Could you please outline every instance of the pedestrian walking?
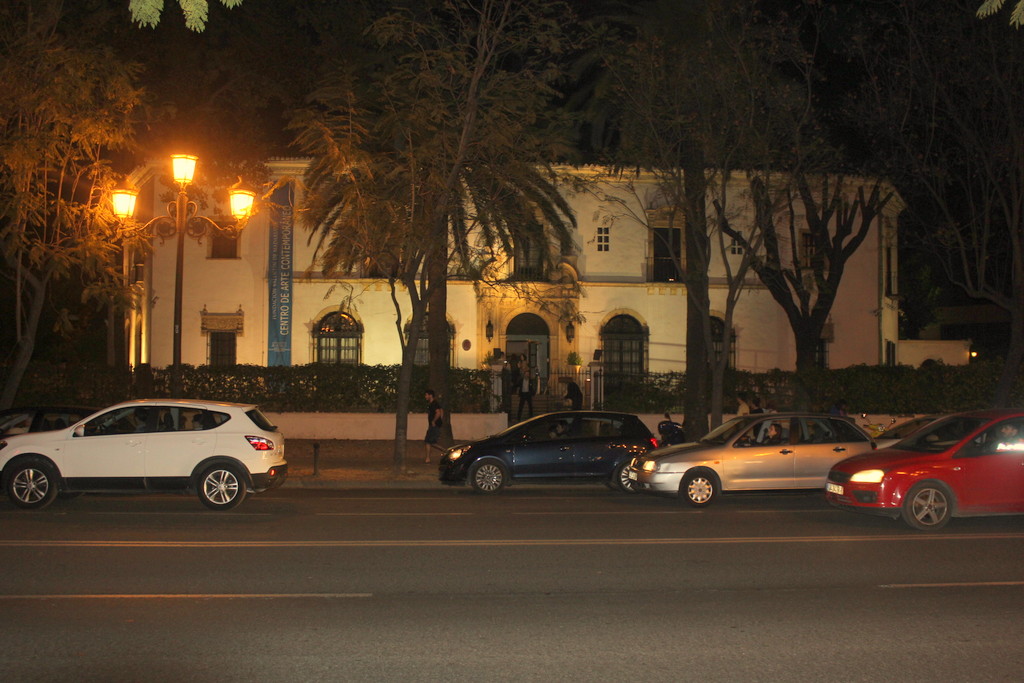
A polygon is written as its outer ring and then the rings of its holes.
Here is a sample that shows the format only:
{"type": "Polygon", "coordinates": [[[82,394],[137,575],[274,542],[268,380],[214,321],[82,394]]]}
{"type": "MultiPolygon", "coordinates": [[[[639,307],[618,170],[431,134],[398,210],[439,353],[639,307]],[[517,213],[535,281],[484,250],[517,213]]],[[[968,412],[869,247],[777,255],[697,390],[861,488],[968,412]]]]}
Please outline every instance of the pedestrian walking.
{"type": "Polygon", "coordinates": [[[428,403],[427,412],[428,428],[424,439],[425,447],[425,463],[431,463],[431,450],[436,449],[442,452],[445,450],[438,444],[444,421],[445,412],[432,388],[425,391],[425,399],[428,403]]]}
{"type": "Polygon", "coordinates": [[[535,389],[534,371],[529,364],[525,356],[520,362],[519,400],[517,414],[517,421],[521,421],[524,405],[528,406],[528,417],[533,418],[533,397],[535,389]]]}

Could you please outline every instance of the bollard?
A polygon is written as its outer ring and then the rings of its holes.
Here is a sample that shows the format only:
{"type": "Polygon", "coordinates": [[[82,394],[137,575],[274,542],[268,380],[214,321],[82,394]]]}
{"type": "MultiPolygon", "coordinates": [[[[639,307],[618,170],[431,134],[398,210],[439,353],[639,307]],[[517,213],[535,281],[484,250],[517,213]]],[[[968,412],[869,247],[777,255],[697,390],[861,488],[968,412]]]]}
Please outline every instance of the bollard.
{"type": "Polygon", "coordinates": [[[313,476],[319,476],[319,452],[320,446],[319,442],[314,442],[313,447],[313,476]]]}

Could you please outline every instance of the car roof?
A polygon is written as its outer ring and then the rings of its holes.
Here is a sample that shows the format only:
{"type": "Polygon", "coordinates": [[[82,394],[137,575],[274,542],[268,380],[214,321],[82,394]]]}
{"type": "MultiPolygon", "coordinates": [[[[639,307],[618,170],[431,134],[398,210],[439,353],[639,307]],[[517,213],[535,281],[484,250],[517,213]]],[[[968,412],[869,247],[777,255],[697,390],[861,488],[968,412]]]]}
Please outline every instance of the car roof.
{"type": "Polygon", "coordinates": [[[982,409],[955,413],[937,416],[937,419],[949,417],[968,417],[991,420],[1017,416],[1024,416],[1024,409],[1018,408],[992,408],[988,409],[982,409]]]}
{"type": "Polygon", "coordinates": [[[539,414],[520,423],[533,421],[538,419],[557,418],[586,417],[585,416],[619,417],[640,418],[636,414],[619,411],[595,410],[569,410],[565,411],[556,411],[539,414]]]}
{"type": "Polygon", "coordinates": [[[834,418],[849,421],[854,421],[851,416],[836,415],[810,411],[805,412],[797,411],[789,411],[785,412],[759,413],[745,414],[737,417],[750,420],[759,419],[773,419],[797,417],[834,418]]]}
{"type": "Polygon", "coordinates": [[[247,410],[257,408],[255,404],[229,402],[223,401],[192,399],[166,398],[151,398],[147,399],[133,399],[108,406],[107,408],[136,406],[143,407],[157,405],[165,406],[169,405],[173,406],[210,409],[221,408],[239,408],[247,410]]]}

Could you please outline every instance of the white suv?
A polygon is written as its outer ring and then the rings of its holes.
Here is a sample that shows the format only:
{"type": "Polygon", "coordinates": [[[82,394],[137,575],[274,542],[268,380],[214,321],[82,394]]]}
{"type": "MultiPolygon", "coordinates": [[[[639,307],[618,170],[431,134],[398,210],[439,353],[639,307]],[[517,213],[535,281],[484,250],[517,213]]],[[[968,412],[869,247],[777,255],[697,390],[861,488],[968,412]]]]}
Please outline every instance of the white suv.
{"type": "Polygon", "coordinates": [[[0,444],[0,478],[11,501],[21,508],[44,508],[58,495],[85,492],[196,492],[204,505],[214,510],[227,510],[239,504],[249,491],[257,492],[280,486],[287,476],[283,436],[254,405],[178,399],[152,400],[131,400],[106,408],[62,430],[7,436],[0,444]]]}

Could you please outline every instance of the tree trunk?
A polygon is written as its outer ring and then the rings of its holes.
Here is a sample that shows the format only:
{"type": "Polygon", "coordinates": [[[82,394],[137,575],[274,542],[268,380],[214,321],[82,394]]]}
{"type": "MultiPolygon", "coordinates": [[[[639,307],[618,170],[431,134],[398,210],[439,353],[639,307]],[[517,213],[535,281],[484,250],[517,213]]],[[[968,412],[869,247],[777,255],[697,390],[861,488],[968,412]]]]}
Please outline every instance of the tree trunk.
{"type": "Polygon", "coordinates": [[[451,403],[449,390],[450,346],[449,328],[447,320],[447,247],[444,241],[439,240],[430,263],[429,282],[430,289],[428,327],[429,363],[428,375],[430,388],[433,388],[442,402],[446,417],[442,428],[440,444],[446,446],[452,443],[451,403]]]}
{"type": "Polygon", "coordinates": [[[395,435],[393,455],[393,471],[396,476],[403,473],[408,436],[408,417],[411,401],[412,380],[417,342],[428,302],[417,294],[417,279],[413,278],[404,283],[409,296],[412,312],[408,336],[403,334],[401,308],[398,298],[395,281],[391,281],[391,294],[396,314],[396,327],[402,347],[402,359],[396,390],[395,435]]]}
{"type": "Polygon", "coordinates": [[[28,314],[16,345],[16,351],[4,384],[3,391],[0,395],[0,409],[12,408],[28,365],[33,357],[36,336],[45,300],[46,288],[46,280],[30,280],[26,279],[23,286],[29,290],[29,299],[28,314]]]}
{"type": "Polygon", "coordinates": [[[1010,338],[1006,357],[992,398],[993,406],[999,408],[1011,406],[1014,389],[1024,365],[1024,310],[1018,305],[1010,308],[1010,338]]]}
{"type": "Polygon", "coordinates": [[[706,212],[706,197],[707,185],[703,155],[695,145],[691,154],[687,155],[684,171],[685,213],[686,218],[684,246],[686,267],[685,278],[687,290],[686,339],[686,380],[684,402],[685,426],[686,438],[692,441],[703,437],[708,431],[708,359],[705,332],[710,308],[707,257],[709,245],[708,241],[706,212]]]}
{"type": "Polygon", "coordinates": [[[407,344],[403,350],[403,361],[399,371],[398,383],[396,391],[395,435],[393,457],[393,472],[396,476],[403,473],[406,447],[408,439],[408,417],[411,400],[411,391],[415,349],[415,336],[411,343],[407,344]]]}

